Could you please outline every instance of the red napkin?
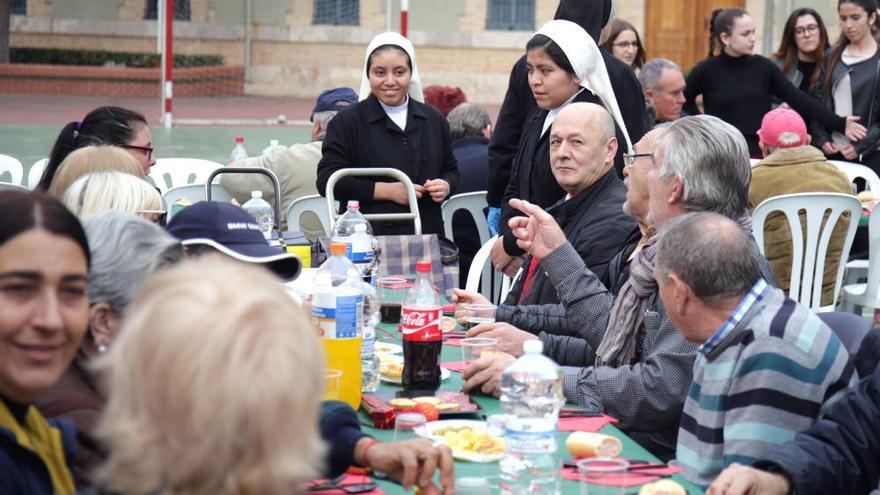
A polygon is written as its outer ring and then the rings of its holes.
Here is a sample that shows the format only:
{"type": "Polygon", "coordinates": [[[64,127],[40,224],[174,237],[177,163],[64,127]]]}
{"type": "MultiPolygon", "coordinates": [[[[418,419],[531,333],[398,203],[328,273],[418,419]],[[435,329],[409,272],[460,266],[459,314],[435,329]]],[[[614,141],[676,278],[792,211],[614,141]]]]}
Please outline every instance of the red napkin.
{"type": "Polygon", "coordinates": [[[606,425],[610,423],[618,423],[618,420],[604,414],[600,416],[568,417],[559,419],[559,431],[577,431],[598,432],[606,425]]]}
{"type": "Polygon", "coordinates": [[[448,369],[452,371],[461,373],[467,367],[465,361],[455,361],[451,362],[441,363],[441,367],[448,369]]]}
{"type": "MultiPolygon", "coordinates": [[[[628,471],[620,475],[609,475],[602,478],[598,478],[589,482],[591,484],[628,487],[640,485],[658,480],[661,477],[656,475],[671,475],[683,471],[683,468],[676,466],[668,466],[664,468],[650,469],[646,469],[635,471],[628,471]]],[[[562,475],[564,479],[579,481],[579,474],[577,468],[567,467],[562,468],[562,475]]]]}
{"type": "MultiPolygon", "coordinates": [[[[360,474],[348,474],[342,482],[338,486],[351,485],[355,484],[368,483],[372,481],[368,476],[360,474]]],[[[343,492],[337,488],[329,488],[326,490],[307,492],[310,494],[332,494],[336,495],[345,492],[343,492]]],[[[364,495],[381,495],[385,492],[378,487],[370,492],[364,492],[364,495]]],[[[317,480],[310,483],[310,485],[322,483],[329,480],[317,480]]]]}

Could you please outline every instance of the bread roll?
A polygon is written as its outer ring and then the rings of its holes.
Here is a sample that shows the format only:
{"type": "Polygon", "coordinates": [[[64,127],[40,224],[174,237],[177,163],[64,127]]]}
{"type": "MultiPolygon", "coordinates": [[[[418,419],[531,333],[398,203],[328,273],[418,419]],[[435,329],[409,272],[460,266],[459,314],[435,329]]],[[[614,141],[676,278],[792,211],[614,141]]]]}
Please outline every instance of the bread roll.
{"type": "Polygon", "coordinates": [[[389,401],[389,405],[394,408],[402,411],[411,410],[418,404],[414,401],[406,398],[396,398],[389,401]]]}
{"type": "Polygon", "coordinates": [[[622,451],[622,444],[620,440],[614,437],[597,433],[578,431],[571,434],[566,441],[566,446],[571,455],[577,458],[588,457],[615,457],[622,451]]]}
{"type": "Polygon", "coordinates": [[[662,479],[658,481],[644,485],[639,491],[639,495],[687,495],[686,490],[679,484],[672,480],[666,479],[662,479]]]}

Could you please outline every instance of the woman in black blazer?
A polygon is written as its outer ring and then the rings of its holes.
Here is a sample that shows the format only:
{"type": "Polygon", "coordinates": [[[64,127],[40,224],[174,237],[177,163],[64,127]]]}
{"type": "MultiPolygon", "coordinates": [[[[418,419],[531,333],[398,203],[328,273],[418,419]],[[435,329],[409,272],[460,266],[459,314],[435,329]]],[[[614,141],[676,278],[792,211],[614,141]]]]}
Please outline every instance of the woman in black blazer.
{"type": "MultiPolygon", "coordinates": [[[[444,233],[440,206],[454,188],[459,178],[457,163],[452,152],[448,123],[440,112],[422,102],[422,93],[413,46],[407,39],[396,33],[383,33],[373,39],[367,49],[359,103],[339,113],[330,121],[322,147],[322,157],[317,169],[317,189],[324,196],[329,177],[339,169],[366,167],[387,167],[402,170],[414,184],[424,233],[444,233]]],[[[386,177],[349,177],[337,182],[334,194],[344,208],[348,200],[359,200],[362,213],[399,213],[409,211],[406,190],[402,184],[386,177]]],[[[409,222],[387,222],[371,221],[375,235],[414,233],[409,222]]]]}

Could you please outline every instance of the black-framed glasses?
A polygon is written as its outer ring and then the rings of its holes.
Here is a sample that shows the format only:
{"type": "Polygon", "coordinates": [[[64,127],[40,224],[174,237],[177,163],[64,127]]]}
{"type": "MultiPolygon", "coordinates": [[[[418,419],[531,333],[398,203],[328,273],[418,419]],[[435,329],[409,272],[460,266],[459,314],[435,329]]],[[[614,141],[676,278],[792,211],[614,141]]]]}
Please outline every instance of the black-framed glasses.
{"type": "Polygon", "coordinates": [[[795,29],[794,33],[796,37],[804,37],[808,34],[813,35],[817,34],[819,30],[819,26],[816,24],[813,24],[800,28],[795,29]]]}
{"type": "Polygon", "coordinates": [[[146,146],[128,145],[124,144],[119,146],[126,149],[131,149],[140,151],[144,153],[148,159],[150,159],[154,150],[153,147],[146,146]]]}
{"type": "Polygon", "coordinates": [[[626,154],[628,153],[623,154],[624,165],[630,167],[634,166],[635,160],[639,158],[646,157],[650,158],[653,164],[654,156],[654,152],[648,153],[640,153],[626,154]]]}

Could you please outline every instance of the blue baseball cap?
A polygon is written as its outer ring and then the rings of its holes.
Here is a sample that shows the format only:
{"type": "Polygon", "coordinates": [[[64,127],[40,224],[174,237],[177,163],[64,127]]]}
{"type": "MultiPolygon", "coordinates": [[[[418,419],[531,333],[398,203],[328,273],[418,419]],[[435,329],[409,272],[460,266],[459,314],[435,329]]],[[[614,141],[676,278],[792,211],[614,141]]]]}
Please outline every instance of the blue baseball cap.
{"type": "Polygon", "coordinates": [[[167,227],[169,233],[180,240],[183,246],[198,245],[207,245],[235,259],[246,262],[264,265],[284,280],[292,280],[298,276],[301,270],[301,262],[298,257],[269,245],[254,218],[241,207],[225,202],[209,202],[203,201],[184,208],[172,218],[167,227]]]}
{"type": "Polygon", "coordinates": [[[321,92],[317,99],[316,104],[309,119],[314,122],[314,114],[319,112],[328,111],[340,111],[350,107],[358,102],[358,96],[353,89],[346,87],[330,89],[321,92]]]}

